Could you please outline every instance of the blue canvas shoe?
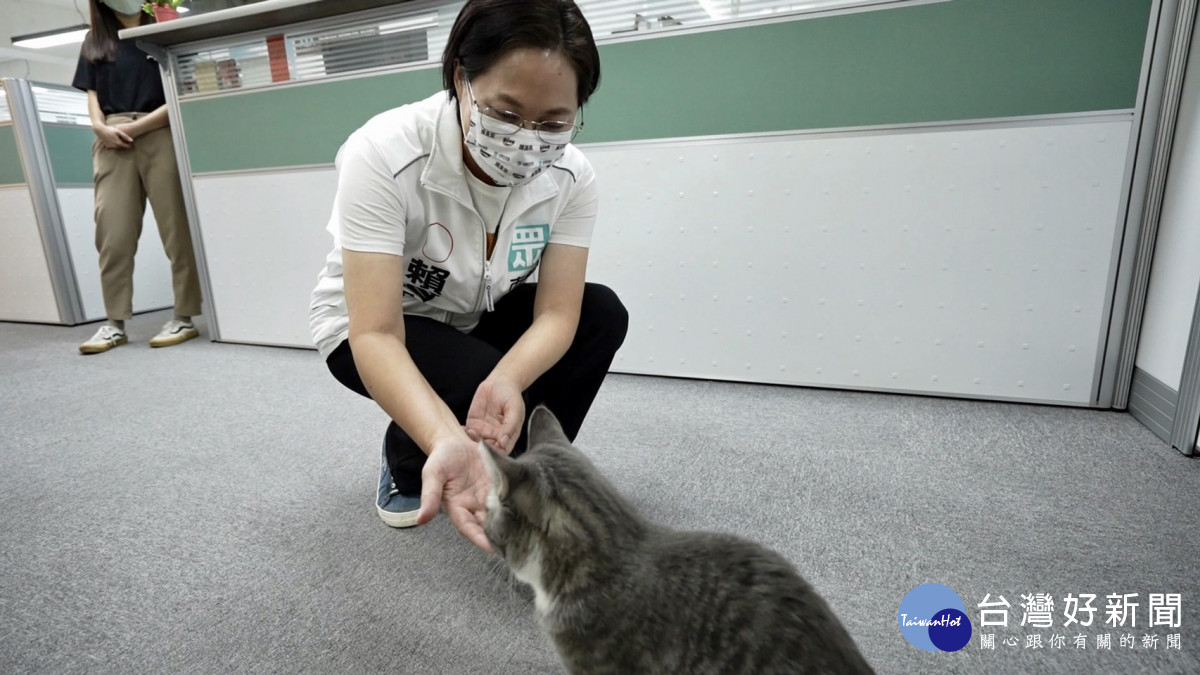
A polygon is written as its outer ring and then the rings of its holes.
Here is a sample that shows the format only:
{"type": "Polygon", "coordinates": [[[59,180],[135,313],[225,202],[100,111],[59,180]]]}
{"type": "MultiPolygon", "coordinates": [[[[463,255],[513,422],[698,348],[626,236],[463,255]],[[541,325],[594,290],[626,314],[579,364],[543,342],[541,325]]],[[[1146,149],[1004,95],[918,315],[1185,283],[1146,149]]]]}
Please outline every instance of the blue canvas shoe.
{"type": "Polygon", "coordinates": [[[377,512],[384,523],[393,528],[406,528],[416,526],[420,505],[420,495],[414,496],[402,495],[396,487],[384,453],[381,459],[381,467],[378,484],[377,499],[377,512]]]}

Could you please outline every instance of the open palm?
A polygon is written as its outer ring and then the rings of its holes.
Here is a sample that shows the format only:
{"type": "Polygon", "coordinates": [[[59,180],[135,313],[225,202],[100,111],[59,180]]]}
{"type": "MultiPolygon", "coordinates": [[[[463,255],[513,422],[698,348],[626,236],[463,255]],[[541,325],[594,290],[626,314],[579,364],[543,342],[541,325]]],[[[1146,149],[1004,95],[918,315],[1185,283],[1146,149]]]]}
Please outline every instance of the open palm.
{"type": "Polygon", "coordinates": [[[505,379],[489,378],[479,386],[469,409],[466,422],[466,429],[473,439],[486,441],[505,454],[511,453],[519,437],[525,414],[525,407],[521,392],[518,387],[505,379]]]}
{"type": "Polygon", "coordinates": [[[435,446],[428,457],[422,472],[421,507],[418,516],[418,524],[430,522],[442,506],[461,534],[481,549],[491,552],[491,548],[483,529],[486,518],[486,500],[491,484],[480,454],[479,444],[464,435],[461,439],[435,446]]]}

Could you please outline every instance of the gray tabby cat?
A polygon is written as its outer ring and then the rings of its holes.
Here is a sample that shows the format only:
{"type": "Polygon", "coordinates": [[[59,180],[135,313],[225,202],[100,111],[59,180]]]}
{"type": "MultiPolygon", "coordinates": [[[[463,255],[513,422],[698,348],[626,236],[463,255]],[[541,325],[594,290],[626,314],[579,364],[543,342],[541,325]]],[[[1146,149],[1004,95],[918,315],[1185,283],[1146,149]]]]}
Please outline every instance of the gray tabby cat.
{"type": "Polygon", "coordinates": [[[747,540],[724,534],[675,531],[644,521],[584,455],[572,446],[554,416],[542,406],[529,416],[529,451],[514,460],[479,444],[492,481],[485,532],[495,551],[502,556],[516,577],[534,589],[536,613],[569,672],[593,674],[774,673],[869,673],[873,672],[832,610],[781,556],[747,540]]]}

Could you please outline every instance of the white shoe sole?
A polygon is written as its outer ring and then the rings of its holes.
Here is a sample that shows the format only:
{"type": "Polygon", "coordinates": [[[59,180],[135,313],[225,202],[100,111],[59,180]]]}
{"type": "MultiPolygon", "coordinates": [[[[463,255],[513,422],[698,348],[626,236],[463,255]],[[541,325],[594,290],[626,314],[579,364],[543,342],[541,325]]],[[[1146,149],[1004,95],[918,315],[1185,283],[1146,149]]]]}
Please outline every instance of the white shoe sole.
{"type": "Polygon", "coordinates": [[[127,344],[128,340],[127,335],[110,342],[84,343],[80,345],[79,349],[82,354],[94,354],[106,352],[118,346],[127,344]]]}
{"type": "Polygon", "coordinates": [[[377,505],[377,512],[382,521],[387,525],[394,528],[408,528],[416,526],[418,517],[419,510],[397,513],[384,510],[377,505]]]}
{"type": "Polygon", "coordinates": [[[195,328],[190,331],[185,331],[178,334],[163,338],[157,337],[151,339],[149,343],[151,347],[155,348],[173,346],[194,338],[198,337],[199,333],[195,328]]]}

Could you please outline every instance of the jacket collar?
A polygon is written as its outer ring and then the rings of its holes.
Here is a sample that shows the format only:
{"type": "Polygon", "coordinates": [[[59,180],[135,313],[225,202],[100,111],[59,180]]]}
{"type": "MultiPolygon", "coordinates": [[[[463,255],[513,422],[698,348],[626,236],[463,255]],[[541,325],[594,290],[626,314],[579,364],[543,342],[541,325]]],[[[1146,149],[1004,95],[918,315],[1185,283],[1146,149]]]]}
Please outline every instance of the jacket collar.
{"type": "MultiPolygon", "coordinates": [[[[424,187],[446,194],[465,206],[474,209],[465,174],[468,170],[462,156],[463,141],[462,131],[457,119],[457,102],[442,92],[443,105],[438,107],[434,120],[434,130],[429,159],[421,175],[421,182],[424,187]]],[[[506,212],[519,214],[536,204],[554,198],[558,193],[558,186],[548,169],[528,184],[513,187],[506,212]]]]}

